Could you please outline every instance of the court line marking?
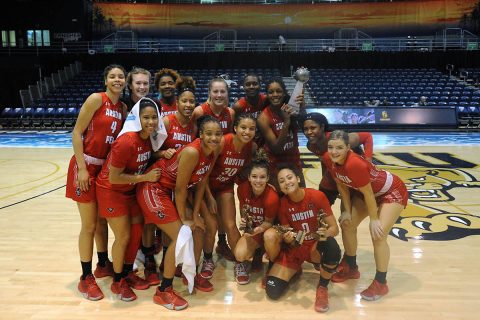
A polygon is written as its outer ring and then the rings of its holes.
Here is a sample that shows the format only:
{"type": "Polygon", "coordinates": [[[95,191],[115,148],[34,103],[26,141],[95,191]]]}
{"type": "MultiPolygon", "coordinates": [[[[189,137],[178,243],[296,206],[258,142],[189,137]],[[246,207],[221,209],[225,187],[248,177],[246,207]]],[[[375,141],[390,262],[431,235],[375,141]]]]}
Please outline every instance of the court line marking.
{"type": "Polygon", "coordinates": [[[59,171],[60,167],[61,166],[56,163],[44,160],[37,160],[17,159],[5,159],[5,161],[1,161],[2,165],[4,162],[11,161],[23,161],[21,160],[30,161],[44,162],[50,164],[51,164],[55,167],[56,167],[55,171],[47,175],[37,179],[27,181],[27,182],[17,184],[9,186],[1,187],[0,186],[0,190],[2,189],[11,188],[19,186],[26,184],[30,184],[30,183],[39,181],[47,178],[53,175],[59,171]]]}
{"type": "Polygon", "coordinates": [[[3,209],[19,204],[39,197],[52,192],[60,189],[65,187],[67,185],[64,185],[56,188],[34,196],[20,201],[18,201],[14,203],[0,207],[0,210],[3,209]]]}
{"type": "Polygon", "coordinates": [[[12,194],[2,197],[0,197],[0,200],[2,200],[19,194],[27,192],[48,184],[52,182],[57,180],[62,179],[68,175],[65,174],[57,178],[46,182],[37,186],[35,186],[31,188],[20,191],[16,193],[12,194]]]}

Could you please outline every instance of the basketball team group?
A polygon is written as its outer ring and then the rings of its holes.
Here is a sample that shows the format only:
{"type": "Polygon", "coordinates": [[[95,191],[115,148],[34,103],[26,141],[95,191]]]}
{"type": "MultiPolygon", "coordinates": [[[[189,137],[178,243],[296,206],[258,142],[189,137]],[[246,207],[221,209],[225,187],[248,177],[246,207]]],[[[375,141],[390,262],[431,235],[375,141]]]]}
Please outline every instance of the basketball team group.
{"type": "Polygon", "coordinates": [[[330,282],[342,282],[361,277],[357,261],[357,227],[367,217],[376,267],[372,284],[360,294],[362,298],[372,302],[388,294],[387,275],[390,254],[387,236],[408,201],[407,189],[399,177],[372,164],[373,140],[369,132],[330,131],[326,117],[319,113],[307,113],[302,93],[296,99],[300,111],[288,104],[290,98],[282,78],[275,78],[264,82],[266,93],[261,93],[263,79],[254,73],[246,74],[243,80],[244,96],[230,105],[228,84],[222,77],[210,79],[207,101],[197,101],[195,80],[191,77],[179,75],[175,70],[164,68],[152,75],[147,69],[134,67],[128,74],[122,66],[113,64],[106,67],[103,74],[105,91],[91,94],[82,105],[72,135],[73,154],[68,169],[66,195],[77,203],[81,224],[78,244],[82,271],[77,289],[88,300],[99,300],[105,297],[95,278],[112,277],[111,291],[121,301],[134,301],[137,297],[134,291],[156,286],[153,302],[171,310],[182,310],[188,307],[188,301],[173,289],[173,277],[180,277],[190,292],[210,292],[214,290],[213,276],[215,271],[214,253],[234,263],[232,276],[239,285],[249,284],[251,272],[265,271],[261,285],[270,299],[277,300],[287,291],[289,283],[302,274],[302,263],[312,263],[319,275],[314,308],[318,313],[329,310],[328,286],[330,282]],[[300,129],[308,140],[307,148],[321,160],[322,178],[318,189],[306,188],[300,157],[298,135],[300,129]],[[159,100],[149,98],[151,77],[161,96],[159,100]],[[108,227],[114,234],[110,260],[108,250],[108,227]],[[341,213],[335,217],[331,207],[339,198],[341,213]],[[98,261],[93,271],[92,262],[95,243],[98,261]],[[143,275],[139,273],[135,261],[144,261],[143,275]],[[155,256],[163,250],[162,259],[158,266],[155,256]],[[336,239],[341,231],[343,253],[336,239]],[[263,270],[263,259],[268,259],[268,267],[263,270]]]}

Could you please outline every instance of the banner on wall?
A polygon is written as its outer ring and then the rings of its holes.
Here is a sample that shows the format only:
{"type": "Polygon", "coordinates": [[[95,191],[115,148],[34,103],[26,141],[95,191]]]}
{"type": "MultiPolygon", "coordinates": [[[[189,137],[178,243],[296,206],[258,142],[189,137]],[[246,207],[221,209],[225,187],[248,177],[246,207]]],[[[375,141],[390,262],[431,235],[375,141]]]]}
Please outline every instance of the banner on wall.
{"type": "Polygon", "coordinates": [[[356,125],[367,126],[371,125],[380,126],[435,126],[457,126],[456,109],[454,106],[444,107],[435,106],[431,107],[384,107],[366,108],[360,107],[354,108],[346,106],[337,106],[332,108],[323,107],[321,108],[307,109],[307,112],[318,112],[324,114],[331,125],[356,125]]]}
{"type": "Polygon", "coordinates": [[[127,29],[136,31],[140,37],[183,38],[196,38],[200,39],[213,32],[226,29],[235,30],[239,39],[256,38],[278,38],[279,34],[287,38],[308,38],[312,39],[325,37],[332,38],[335,31],[341,29],[356,28],[374,37],[410,35],[433,35],[438,31],[446,28],[476,26],[478,15],[473,13],[479,0],[412,0],[408,1],[378,2],[360,3],[356,2],[304,4],[278,4],[274,5],[230,4],[203,5],[197,4],[167,4],[111,3],[106,2],[94,3],[93,18],[93,34],[104,35],[118,30],[127,29]]]}

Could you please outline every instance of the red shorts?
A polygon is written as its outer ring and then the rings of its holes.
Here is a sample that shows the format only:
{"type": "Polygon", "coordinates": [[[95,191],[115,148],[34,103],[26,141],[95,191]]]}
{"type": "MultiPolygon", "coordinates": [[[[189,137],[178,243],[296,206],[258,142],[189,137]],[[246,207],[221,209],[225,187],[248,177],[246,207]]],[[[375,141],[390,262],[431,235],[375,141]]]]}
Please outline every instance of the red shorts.
{"type": "Polygon", "coordinates": [[[127,193],[127,194],[109,189],[97,187],[96,192],[98,207],[99,216],[103,218],[121,217],[122,216],[129,215],[132,217],[136,216],[141,215],[141,210],[136,200],[135,193],[131,192],[127,193]]]}
{"type": "Polygon", "coordinates": [[[406,208],[408,201],[408,192],[406,187],[402,180],[398,176],[393,175],[393,181],[392,185],[388,191],[384,194],[375,198],[378,206],[385,203],[397,203],[402,204],[406,208]]]}
{"type": "Polygon", "coordinates": [[[102,166],[100,165],[87,164],[87,170],[89,174],[90,184],[89,190],[86,192],[82,192],[77,184],[78,168],[75,156],[72,156],[70,161],[68,170],[67,174],[66,193],[66,197],[71,199],[77,202],[84,203],[95,202],[97,201],[96,194],[96,186],[95,184],[97,176],[101,170],[102,166]]]}
{"type": "Polygon", "coordinates": [[[152,223],[157,225],[160,224],[165,224],[180,220],[180,218],[175,205],[172,199],[173,197],[172,190],[166,188],[162,188],[158,183],[143,183],[137,186],[137,201],[143,213],[145,224],[152,223]]]}
{"type": "Polygon", "coordinates": [[[229,183],[219,186],[211,186],[211,190],[212,194],[214,197],[215,198],[219,195],[226,193],[234,193],[234,184],[233,182],[229,182],[229,183]]]}
{"type": "Polygon", "coordinates": [[[300,270],[302,265],[305,261],[311,262],[311,252],[315,245],[316,245],[317,241],[313,240],[314,241],[304,241],[302,245],[298,247],[292,247],[288,246],[284,249],[283,247],[276,259],[275,262],[276,263],[289,268],[296,270],[300,270]]]}
{"type": "Polygon", "coordinates": [[[263,247],[264,245],[264,240],[263,238],[264,232],[257,234],[252,237],[251,238],[260,246],[258,247],[263,247]]]}

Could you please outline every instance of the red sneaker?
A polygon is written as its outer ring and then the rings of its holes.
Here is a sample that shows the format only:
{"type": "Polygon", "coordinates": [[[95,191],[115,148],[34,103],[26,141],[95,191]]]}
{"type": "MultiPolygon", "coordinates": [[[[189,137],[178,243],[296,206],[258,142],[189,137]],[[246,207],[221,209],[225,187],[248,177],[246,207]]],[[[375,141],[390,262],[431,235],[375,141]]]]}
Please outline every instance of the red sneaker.
{"type": "Polygon", "coordinates": [[[137,299],[137,297],[126,281],[124,277],[118,282],[113,282],[111,286],[111,291],[115,294],[116,294],[117,298],[123,301],[129,302],[137,299]]]}
{"type": "Polygon", "coordinates": [[[246,269],[245,263],[240,263],[236,262],[234,266],[234,273],[235,279],[238,284],[243,285],[248,284],[250,281],[250,277],[246,269]]]}
{"type": "Polygon", "coordinates": [[[129,286],[137,290],[145,290],[149,288],[150,286],[149,282],[139,277],[135,272],[131,271],[132,272],[129,272],[125,279],[125,280],[129,286]]]}
{"type": "Polygon", "coordinates": [[[214,265],[213,259],[204,259],[202,263],[202,265],[200,275],[202,277],[205,279],[211,279],[213,276],[213,272],[215,268],[215,263],[214,265]]]}
{"type": "Polygon", "coordinates": [[[256,251],[253,257],[251,264],[250,272],[255,273],[259,272],[263,270],[263,252],[261,251],[258,252],[256,251]]]}
{"type": "Polygon", "coordinates": [[[343,258],[338,267],[337,272],[332,275],[331,281],[336,283],[341,282],[343,282],[350,279],[357,279],[360,277],[360,273],[358,270],[358,266],[355,268],[351,268],[348,264],[343,258]]]}
{"type": "Polygon", "coordinates": [[[155,293],[153,299],[154,303],[161,305],[170,310],[174,310],[178,311],[187,308],[188,302],[184,299],[176,292],[170,287],[167,288],[162,292],[158,286],[155,293]]]}
{"type": "Polygon", "coordinates": [[[315,310],[315,311],[320,312],[324,312],[328,311],[329,307],[328,296],[328,290],[327,288],[322,286],[318,286],[316,291],[315,310]]]}
{"type": "Polygon", "coordinates": [[[222,256],[226,259],[230,261],[234,261],[236,260],[230,248],[227,243],[223,242],[217,242],[217,246],[215,250],[217,254],[217,255],[222,256]]]}
{"type": "Polygon", "coordinates": [[[368,301],[375,301],[386,295],[389,291],[387,283],[383,284],[381,283],[376,280],[373,280],[373,281],[369,287],[363,291],[360,294],[362,298],[368,301]]]}
{"type": "Polygon", "coordinates": [[[97,284],[95,279],[93,275],[91,274],[87,276],[85,280],[80,279],[79,283],[78,284],[78,289],[82,294],[84,298],[94,301],[100,300],[105,297],[104,296],[101,290],[97,284]]]}
{"type": "Polygon", "coordinates": [[[114,275],[113,264],[111,261],[107,260],[104,267],[100,266],[97,262],[96,266],[96,270],[95,268],[93,275],[94,273],[95,278],[101,278],[114,275]]]}
{"type": "Polygon", "coordinates": [[[145,266],[144,273],[145,279],[149,284],[149,286],[153,286],[158,285],[160,284],[160,280],[159,275],[156,270],[156,266],[154,262],[148,262],[145,266]]]}
{"type": "MultiPolygon", "coordinates": [[[[194,279],[194,288],[200,291],[205,292],[209,292],[213,291],[213,286],[209,280],[202,277],[198,274],[197,274],[194,279]]],[[[184,285],[188,285],[188,282],[186,278],[182,275],[182,281],[184,285]]]]}

